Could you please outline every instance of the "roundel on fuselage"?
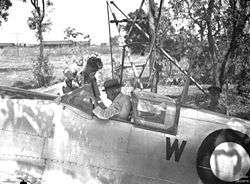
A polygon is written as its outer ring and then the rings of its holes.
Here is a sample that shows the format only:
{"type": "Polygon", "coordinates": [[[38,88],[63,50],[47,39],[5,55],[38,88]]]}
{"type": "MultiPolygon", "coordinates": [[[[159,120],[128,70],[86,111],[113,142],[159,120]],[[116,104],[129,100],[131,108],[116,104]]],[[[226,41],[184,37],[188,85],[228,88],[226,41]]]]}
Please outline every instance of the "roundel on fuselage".
{"type": "Polygon", "coordinates": [[[205,184],[234,184],[242,182],[246,182],[250,183],[250,140],[249,136],[245,134],[235,130],[229,129],[220,129],[208,135],[203,141],[197,153],[197,157],[196,164],[198,174],[201,180],[205,184]]]}

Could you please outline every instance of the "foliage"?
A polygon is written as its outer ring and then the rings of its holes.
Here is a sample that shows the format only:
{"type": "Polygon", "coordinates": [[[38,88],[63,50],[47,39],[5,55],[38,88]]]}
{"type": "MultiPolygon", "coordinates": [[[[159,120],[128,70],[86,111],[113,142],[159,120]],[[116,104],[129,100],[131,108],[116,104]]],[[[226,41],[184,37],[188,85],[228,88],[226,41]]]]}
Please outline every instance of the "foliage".
{"type": "Polygon", "coordinates": [[[0,3],[0,26],[2,23],[2,21],[7,21],[7,18],[9,14],[8,15],[8,10],[10,6],[11,8],[12,4],[10,0],[1,0],[0,3]]]}
{"type": "MultiPolygon", "coordinates": [[[[147,33],[149,33],[149,25],[148,16],[143,9],[140,10],[138,9],[133,12],[131,12],[127,15],[133,20],[136,16],[138,18],[137,22],[143,30],[144,31],[147,33]]],[[[148,42],[148,41],[147,37],[138,29],[139,28],[133,27],[129,36],[129,39],[126,40],[126,44],[128,44],[134,42],[139,42],[143,43],[148,42]]],[[[144,52],[146,48],[144,44],[134,44],[129,46],[132,52],[136,54],[144,52]]],[[[128,33],[132,24],[133,23],[129,21],[124,27],[124,30],[128,33]]]]}
{"type": "MultiPolygon", "coordinates": [[[[135,26],[132,30],[129,37],[131,39],[127,40],[127,43],[138,42],[143,42],[143,43],[151,41],[152,37],[149,26],[149,16],[142,8],[141,11],[138,9],[133,12],[130,12],[129,15],[130,18],[133,19],[137,16],[137,20],[136,22],[142,29],[145,32],[150,36],[150,40],[148,40],[146,36],[135,26]]],[[[175,29],[172,23],[171,14],[170,15],[170,10],[164,7],[161,9],[162,13],[159,21],[158,26],[156,45],[162,45],[164,41],[165,41],[175,34],[175,29]]],[[[141,45],[131,46],[133,53],[134,49],[132,48],[137,48],[134,53],[140,53],[140,49],[144,51],[145,47],[142,43],[141,45]]],[[[128,35],[132,22],[128,22],[124,28],[128,35]]],[[[155,12],[159,12],[159,8],[157,4],[156,3],[154,4],[155,12]]]]}
{"type": "MultiPolygon", "coordinates": [[[[150,15],[146,14],[142,9],[140,13],[138,9],[137,10],[129,14],[132,19],[139,13],[138,17],[138,23],[149,36],[149,40],[137,27],[133,28],[131,33],[130,38],[127,42],[131,43],[132,42],[150,42],[154,42],[156,46],[161,46],[165,49],[169,51],[172,55],[176,57],[180,60],[180,55],[181,57],[180,52],[184,49],[181,42],[177,41],[181,39],[184,44],[187,38],[183,38],[178,35],[172,23],[171,14],[168,8],[163,7],[161,11],[161,16],[157,24],[157,20],[159,12],[159,8],[156,3],[152,2],[152,10],[150,15]],[[149,16],[151,21],[149,26],[149,16]]],[[[152,74],[150,78],[150,82],[152,87],[151,91],[155,91],[158,81],[159,72],[163,73],[154,66],[162,65],[164,57],[159,53],[154,51],[150,58],[149,67],[152,74]],[[154,63],[155,60],[158,63],[154,63]]],[[[139,53],[144,54],[145,50],[149,51],[150,49],[149,43],[146,45],[139,44],[130,46],[132,53],[139,53]]],[[[124,30],[128,33],[132,22],[128,22],[124,30]]],[[[164,78],[168,76],[163,74],[164,78]]],[[[164,62],[167,63],[167,61],[164,62]]]]}
{"type": "Polygon", "coordinates": [[[43,33],[50,30],[50,27],[52,23],[50,19],[47,18],[48,15],[46,10],[53,6],[52,2],[48,0],[45,3],[45,0],[31,0],[31,4],[33,5],[34,9],[33,11],[32,9],[32,16],[28,18],[27,22],[30,29],[36,31],[36,36],[39,41],[43,41],[42,33],[43,33]]]}
{"type": "Polygon", "coordinates": [[[234,76],[244,68],[243,65],[247,68],[249,68],[249,44],[249,34],[250,2],[246,0],[233,0],[229,1],[223,0],[218,1],[214,0],[204,0],[200,1],[188,0],[183,1],[179,0],[175,1],[171,0],[170,3],[174,13],[174,17],[176,21],[184,20],[187,22],[186,29],[189,29],[192,35],[197,38],[196,42],[190,44],[191,48],[198,44],[202,50],[198,56],[196,52],[190,55],[194,58],[201,58],[197,63],[197,67],[203,71],[204,66],[208,66],[210,82],[222,87],[226,80],[227,81],[241,83],[242,77],[239,81],[233,80],[234,76]],[[238,68],[238,70],[234,69],[238,68]]]}
{"type": "MultiPolygon", "coordinates": [[[[40,39],[39,34],[39,30],[40,32],[39,28],[40,20],[39,16],[36,11],[37,10],[32,10],[32,16],[28,18],[27,22],[29,27],[31,30],[35,30],[36,32],[36,38],[39,40],[40,39]]],[[[51,27],[52,23],[48,18],[47,20],[42,22],[41,25],[41,31],[42,33],[46,32],[50,30],[50,25],[51,27]]]]}
{"type": "Polygon", "coordinates": [[[246,57],[243,62],[239,62],[231,66],[237,66],[237,67],[233,69],[236,70],[236,75],[233,75],[232,78],[233,82],[237,84],[236,88],[238,95],[241,95],[242,97],[249,98],[250,100],[250,63],[248,58],[246,57]]]}
{"type": "Polygon", "coordinates": [[[115,37],[111,37],[111,44],[114,46],[118,46],[119,44],[119,36],[113,36],[115,37]]]}
{"type": "Polygon", "coordinates": [[[38,87],[47,86],[48,86],[55,77],[53,76],[54,70],[54,68],[52,64],[50,64],[48,56],[40,58],[42,57],[38,56],[37,59],[38,60],[33,60],[33,75],[38,87]]]}
{"type": "Polygon", "coordinates": [[[36,32],[36,36],[39,42],[39,55],[34,63],[34,68],[33,73],[34,77],[38,84],[38,86],[47,86],[51,81],[53,77],[53,67],[49,62],[48,56],[44,57],[43,35],[44,32],[48,31],[50,24],[51,26],[51,22],[49,19],[45,19],[47,18],[47,10],[54,4],[49,0],[31,0],[31,5],[32,3],[34,10],[30,13],[32,13],[32,16],[28,18],[28,24],[31,30],[35,30],[36,32]]]}
{"type": "Polygon", "coordinates": [[[81,35],[82,35],[84,39],[90,38],[89,34],[84,35],[84,33],[77,31],[76,30],[76,29],[71,27],[67,27],[64,31],[65,37],[64,35],[64,39],[74,39],[80,36],[81,35]]]}
{"type": "MultiPolygon", "coordinates": [[[[236,80],[235,77],[249,68],[250,44],[249,46],[250,32],[250,2],[247,0],[202,0],[198,1],[194,0],[169,0],[167,8],[163,8],[158,30],[156,44],[160,45],[179,61],[186,57],[190,61],[194,61],[195,65],[193,74],[198,81],[202,83],[214,84],[223,87],[226,81],[229,81],[237,84],[242,89],[247,92],[249,88],[245,78],[248,77],[241,77],[240,80],[236,80]]],[[[148,15],[143,10],[139,18],[139,25],[144,26],[143,30],[149,33],[148,26],[148,15]],[[144,24],[140,23],[144,21],[144,24]]],[[[131,40],[136,42],[138,38],[143,38],[144,35],[140,33],[138,29],[134,28],[131,40]]],[[[130,17],[134,18],[138,10],[131,12],[130,17]]],[[[128,32],[128,28],[131,23],[128,23],[124,29],[128,32]]],[[[154,8],[158,8],[157,3],[154,8]]],[[[138,49],[145,49],[141,47],[138,49]]]]}

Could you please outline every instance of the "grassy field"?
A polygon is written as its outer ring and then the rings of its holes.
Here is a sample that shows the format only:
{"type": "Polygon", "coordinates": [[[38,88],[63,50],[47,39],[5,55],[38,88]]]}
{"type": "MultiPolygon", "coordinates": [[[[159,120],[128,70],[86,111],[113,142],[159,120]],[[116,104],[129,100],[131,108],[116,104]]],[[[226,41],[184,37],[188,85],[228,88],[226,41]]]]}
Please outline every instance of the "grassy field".
{"type": "MultiPolygon", "coordinates": [[[[39,53],[38,48],[8,48],[6,49],[0,49],[0,85],[13,86],[14,84],[16,87],[19,82],[23,83],[33,85],[32,63],[36,58],[39,53]]],[[[107,78],[111,77],[110,51],[108,46],[91,46],[86,48],[61,48],[45,49],[45,53],[49,56],[49,61],[54,65],[54,71],[55,79],[52,83],[57,83],[64,80],[62,71],[75,59],[79,59],[81,56],[84,60],[92,54],[96,53],[100,56],[104,64],[103,69],[98,74],[97,78],[103,82],[107,78]]],[[[229,93],[229,97],[227,100],[225,94],[222,94],[222,103],[227,105],[230,114],[239,117],[250,120],[250,101],[241,97],[237,96],[234,89],[232,88],[229,93]]],[[[189,92],[188,99],[188,103],[198,105],[205,100],[205,96],[194,86],[191,86],[189,92]]],[[[169,95],[177,95],[181,94],[182,86],[159,86],[158,90],[160,94],[169,95]]],[[[121,62],[121,48],[114,48],[113,53],[113,57],[117,62],[121,62]]],[[[137,64],[144,64],[146,60],[146,56],[143,57],[139,56],[132,56],[131,60],[137,64]]],[[[126,77],[133,77],[133,72],[130,70],[125,70],[124,72],[126,77]]],[[[130,65],[127,60],[125,65],[130,65]]]]}
{"type": "MultiPolygon", "coordinates": [[[[33,81],[32,64],[38,54],[38,48],[9,48],[7,49],[2,49],[0,59],[0,85],[5,85],[12,86],[15,82],[20,81],[24,82],[33,81]]],[[[100,54],[104,62],[107,63],[109,55],[105,53],[104,49],[100,50],[100,48],[95,48],[91,48],[85,49],[81,52],[78,51],[77,48],[65,48],[45,49],[45,53],[49,56],[49,61],[53,64],[54,68],[54,74],[56,78],[56,81],[63,79],[62,70],[67,66],[67,62],[72,62],[74,57],[81,57],[79,56],[85,57],[99,49],[100,54]]]]}
{"type": "MultiPolygon", "coordinates": [[[[21,81],[26,83],[33,80],[32,68],[32,64],[38,54],[38,48],[9,48],[7,49],[0,49],[0,85],[4,85],[11,86],[18,81],[21,81]]],[[[84,60],[92,54],[97,53],[101,58],[104,64],[104,67],[101,74],[104,78],[111,77],[111,67],[110,60],[109,47],[105,46],[92,46],[85,48],[77,48],[79,47],[71,48],[63,48],[45,49],[45,54],[49,56],[49,61],[53,64],[54,68],[54,74],[56,78],[54,82],[63,80],[63,75],[62,71],[71,63],[76,59],[83,58],[84,60]]],[[[119,48],[114,48],[113,53],[113,57],[116,61],[121,62],[121,52],[119,48]]],[[[133,61],[136,63],[144,63],[146,58],[144,57],[132,56],[133,61]]]]}

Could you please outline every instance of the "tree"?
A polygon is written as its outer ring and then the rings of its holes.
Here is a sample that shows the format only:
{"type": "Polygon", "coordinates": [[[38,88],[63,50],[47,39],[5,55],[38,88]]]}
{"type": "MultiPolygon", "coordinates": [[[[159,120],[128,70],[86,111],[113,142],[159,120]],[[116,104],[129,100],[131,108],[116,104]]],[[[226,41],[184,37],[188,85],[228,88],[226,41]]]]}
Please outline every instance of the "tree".
{"type": "MultiPolygon", "coordinates": [[[[64,35],[64,39],[74,39],[81,35],[85,35],[84,34],[81,32],[76,31],[76,29],[71,27],[67,27],[64,31],[65,37],[64,35]]],[[[89,35],[86,35],[83,37],[87,37],[85,36],[89,37],[89,35]]]]}
{"type": "Polygon", "coordinates": [[[11,1],[9,0],[1,0],[0,3],[0,27],[3,21],[7,21],[7,18],[9,14],[8,15],[8,10],[12,5],[11,1]]]}
{"type": "Polygon", "coordinates": [[[115,37],[111,37],[111,44],[115,46],[118,46],[119,44],[119,37],[121,36],[113,36],[115,37]]]}
{"type": "Polygon", "coordinates": [[[51,1],[50,0],[44,1],[46,0],[30,0],[31,3],[34,8],[31,13],[32,13],[32,16],[28,18],[28,24],[31,30],[35,30],[36,32],[36,36],[39,41],[40,54],[40,58],[43,58],[44,56],[43,35],[43,33],[47,31],[48,31],[50,25],[52,24],[50,20],[48,19],[45,20],[46,12],[46,11],[49,7],[53,5],[51,1]]]}
{"type": "MultiPolygon", "coordinates": [[[[198,1],[194,0],[169,0],[169,8],[163,8],[159,28],[156,37],[156,45],[160,45],[179,61],[183,57],[194,61],[195,75],[199,82],[213,84],[222,87],[227,81],[236,82],[242,85],[246,85],[244,81],[240,82],[234,78],[242,73],[242,76],[246,76],[244,70],[248,70],[249,66],[250,47],[249,43],[250,31],[250,0],[202,0],[198,1]]],[[[136,29],[132,38],[139,38],[143,36],[143,34],[139,35],[139,30],[136,29]]],[[[149,29],[144,29],[149,35],[150,35],[149,29]]]]}
{"type": "MultiPolygon", "coordinates": [[[[133,28],[130,34],[129,39],[126,39],[126,44],[135,43],[141,42],[138,44],[136,44],[130,45],[130,50],[131,48],[132,53],[137,54],[144,52],[146,48],[144,43],[143,45],[143,43],[148,42],[148,39],[138,28],[134,27],[133,28]]],[[[131,12],[127,15],[133,20],[137,15],[137,23],[143,30],[144,31],[149,34],[149,25],[148,16],[145,12],[145,11],[141,9],[141,10],[138,9],[133,12],[131,12]]],[[[127,33],[128,33],[132,24],[133,23],[129,21],[123,28],[126,32],[127,33]]]]}
{"type": "MultiPolygon", "coordinates": [[[[144,53],[146,49],[151,51],[149,64],[150,72],[150,81],[151,91],[157,92],[157,87],[159,80],[159,72],[162,70],[161,61],[164,58],[158,54],[156,50],[158,50],[153,46],[155,45],[159,46],[163,44],[163,40],[165,39],[167,32],[172,33],[174,29],[168,16],[169,16],[168,12],[166,8],[162,8],[162,15],[160,18],[159,23],[157,23],[158,18],[159,8],[157,4],[152,0],[150,0],[148,4],[150,11],[147,13],[142,10],[137,9],[136,11],[129,13],[130,18],[133,19],[137,16],[137,23],[143,30],[145,32],[149,35],[149,40],[137,27],[133,27],[128,40],[127,38],[126,43],[131,43],[142,42],[142,44],[134,44],[130,46],[132,53],[144,53]]],[[[130,29],[132,22],[128,22],[125,27],[124,30],[128,33],[130,29]]]]}
{"type": "MultiPolygon", "coordinates": [[[[152,30],[151,30],[149,22],[149,14],[147,13],[142,9],[140,10],[138,9],[128,14],[129,16],[132,20],[137,16],[137,22],[136,22],[142,29],[145,32],[150,36],[150,40],[146,37],[144,33],[141,32],[135,25],[130,34],[129,40],[127,40],[127,43],[138,42],[143,42],[141,43],[149,42],[153,36],[152,30]]],[[[172,23],[171,17],[170,10],[164,7],[162,7],[162,13],[159,21],[158,28],[156,35],[157,40],[156,41],[156,45],[161,45],[165,39],[165,37],[169,37],[175,33],[175,29],[172,23]]],[[[141,44],[141,45],[136,44],[135,46],[131,46],[132,52],[136,53],[140,53],[142,51],[141,50],[145,49],[145,45],[141,44]]],[[[152,18],[150,19],[156,19],[156,16],[158,16],[159,8],[157,4],[153,2],[152,1],[152,6],[154,10],[152,10],[152,18]]],[[[128,21],[126,25],[122,28],[126,31],[127,34],[132,24],[132,22],[128,21]]],[[[155,24],[154,20],[152,20],[151,24],[155,24]]]]}
{"type": "MultiPolygon", "coordinates": [[[[229,43],[227,47],[227,50],[225,54],[221,63],[221,68],[219,78],[220,84],[223,85],[226,79],[226,75],[227,75],[230,64],[236,59],[242,55],[237,55],[237,50],[242,46],[245,44],[245,48],[249,51],[249,33],[250,35],[248,24],[249,26],[250,16],[250,2],[247,0],[233,0],[229,1],[229,6],[227,14],[227,20],[229,24],[228,32],[229,36],[229,43]]],[[[249,55],[248,53],[248,56],[247,56],[243,58],[243,62],[248,59],[249,55]]]]}
{"type": "Polygon", "coordinates": [[[170,3],[174,13],[174,18],[177,20],[184,19],[188,23],[186,27],[192,30],[192,34],[197,37],[202,49],[202,55],[206,54],[208,59],[202,60],[203,64],[210,65],[212,83],[222,87],[225,82],[229,78],[228,71],[235,61],[240,57],[239,52],[237,54],[237,49],[242,45],[246,44],[246,42],[242,42],[243,38],[250,34],[247,27],[250,15],[249,10],[250,4],[248,0],[203,0],[199,1],[191,0],[171,0],[170,3]]]}
{"type": "Polygon", "coordinates": [[[36,36],[39,42],[39,55],[37,59],[37,62],[35,62],[34,69],[33,73],[37,81],[39,86],[44,86],[49,84],[53,77],[52,78],[53,72],[52,67],[48,61],[48,58],[44,56],[44,52],[43,33],[47,31],[48,31],[50,25],[52,24],[50,20],[46,18],[47,12],[46,10],[53,5],[51,1],[49,0],[30,0],[31,3],[34,8],[31,13],[32,13],[32,16],[28,18],[28,24],[31,30],[35,30],[36,32],[36,36]]]}

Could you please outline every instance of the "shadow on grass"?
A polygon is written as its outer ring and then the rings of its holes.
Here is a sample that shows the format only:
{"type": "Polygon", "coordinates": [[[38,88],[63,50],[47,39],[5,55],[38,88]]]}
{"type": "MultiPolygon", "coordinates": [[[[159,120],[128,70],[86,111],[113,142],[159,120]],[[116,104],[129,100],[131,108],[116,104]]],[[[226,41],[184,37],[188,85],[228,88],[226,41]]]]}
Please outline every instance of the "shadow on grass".
{"type": "Polygon", "coordinates": [[[31,70],[31,68],[27,68],[26,66],[26,68],[22,68],[18,67],[19,68],[0,68],[0,73],[9,72],[22,71],[27,71],[31,70]]]}
{"type": "Polygon", "coordinates": [[[34,81],[29,81],[25,82],[21,81],[17,81],[11,86],[14,87],[25,89],[34,89],[38,87],[36,86],[34,81]]]}
{"type": "MultiPolygon", "coordinates": [[[[23,89],[28,89],[26,90],[31,89],[35,89],[40,88],[35,81],[24,81],[26,82],[21,81],[17,81],[10,87],[15,87],[23,89]]],[[[58,78],[56,79],[55,79],[51,82],[49,86],[51,86],[58,83],[62,82],[65,80],[62,78],[58,78]]]]}

